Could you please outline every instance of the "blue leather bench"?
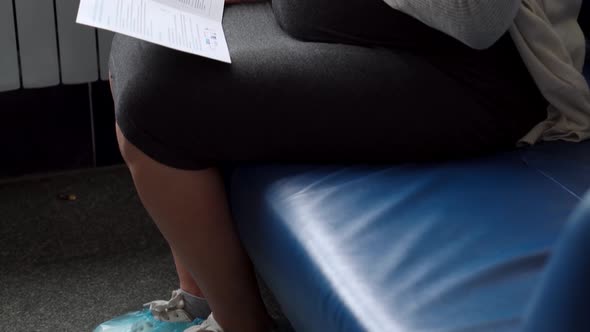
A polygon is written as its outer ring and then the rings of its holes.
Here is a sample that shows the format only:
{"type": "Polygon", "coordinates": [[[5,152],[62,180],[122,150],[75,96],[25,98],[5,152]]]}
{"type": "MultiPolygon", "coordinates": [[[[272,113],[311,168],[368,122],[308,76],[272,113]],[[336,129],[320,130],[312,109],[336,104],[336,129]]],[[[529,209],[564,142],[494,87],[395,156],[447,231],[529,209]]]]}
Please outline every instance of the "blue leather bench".
{"type": "Polygon", "coordinates": [[[531,305],[552,249],[559,242],[568,219],[590,185],[590,141],[578,144],[551,143],[524,150],[473,160],[422,165],[405,165],[386,167],[354,166],[269,166],[243,167],[236,170],[231,181],[232,205],[241,236],[257,269],[274,294],[297,331],[521,331],[523,322],[519,319],[531,305]]]}
{"type": "Polygon", "coordinates": [[[590,199],[590,194],[574,213],[569,224],[555,249],[543,281],[539,287],[536,296],[532,299],[530,312],[527,321],[526,332],[579,331],[590,331],[590,318],[588,314],[588,306],[590,299],[590,255],[586,254],[590,251],[590,199]]]}
{"type": "Polygon", "coordinates": [[[584,200],[584,194],[590,187],[590,141],[576,144],[561,142],[540,144],[534,147],[471,160],[390,166],[336,165],[316,166],[312,165],[282,166],[263,165],[238,167],[228,180],[233,211],[242,240],[258,271],[274,294],[296,330],[304,332],[411,331],[490,331],[565,332],[590,331],[590,321],[586,307],[590,302],[590,226],[590,195],[584,200]]]}

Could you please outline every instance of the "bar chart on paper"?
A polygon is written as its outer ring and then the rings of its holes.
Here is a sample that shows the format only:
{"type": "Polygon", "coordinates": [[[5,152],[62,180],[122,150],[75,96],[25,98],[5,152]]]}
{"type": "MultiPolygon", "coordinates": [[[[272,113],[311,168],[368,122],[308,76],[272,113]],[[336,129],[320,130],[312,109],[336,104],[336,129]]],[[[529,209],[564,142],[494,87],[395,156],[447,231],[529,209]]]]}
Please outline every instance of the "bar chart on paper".
{"type": "Polygon", "coordinates": [[[77,22],[131,36],[178,50],[229,63],[231,62],[227,45],[221,22],[223,7],[223,0],[81,0],[77,18],[77,22]]]}

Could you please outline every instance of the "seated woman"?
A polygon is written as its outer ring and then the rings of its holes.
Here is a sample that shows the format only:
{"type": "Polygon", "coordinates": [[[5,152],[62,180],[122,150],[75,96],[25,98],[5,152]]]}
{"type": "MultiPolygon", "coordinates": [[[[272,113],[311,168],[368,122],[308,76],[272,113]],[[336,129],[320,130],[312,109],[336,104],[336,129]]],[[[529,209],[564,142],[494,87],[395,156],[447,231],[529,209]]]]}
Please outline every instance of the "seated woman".
{"type": "Polygon", "coordinates": [[[166,322],[166,331],[264,332],[275,328],[260,297],[252,266],[234,230],[219,167],[233,162],[370,162],[389,163],[466,157],[514,148],[518,144],[557,139],[577,141],[590,137],[590,92],[580,73],[584,56],[584,38],[576,22],[580,0],[547,0],[542,7],[536,0],[469,1],[437,0],[275,0],[268,2],[229,5],[223,23],[234,64],[227,65],[119,35],[114,39],[110,66],[120,148],[132,174],[140,198],[171,247],[181,284],[171,300],[150,303],[151,323],[143,316],[138,316],[134,329],[148,331],[154,322],[166,322]]]}

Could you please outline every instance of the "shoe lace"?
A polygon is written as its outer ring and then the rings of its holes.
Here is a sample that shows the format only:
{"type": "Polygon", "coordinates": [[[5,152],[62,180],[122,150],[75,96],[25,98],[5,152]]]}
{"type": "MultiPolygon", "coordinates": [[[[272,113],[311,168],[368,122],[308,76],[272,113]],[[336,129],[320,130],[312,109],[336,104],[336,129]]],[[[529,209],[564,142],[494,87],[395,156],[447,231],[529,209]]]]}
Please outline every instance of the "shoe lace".
{"type": "Polygon", "coordinates": [[[142,305],[147,308],[156,319],[165,320],[169,320],[169,314],[174,311],[178,309],[182,309],[184,306],[184,301],[182,295],[179,291],[173,291],[171,299],[167,301],[163,300],[158,300],[149,302],[142,305]]]}

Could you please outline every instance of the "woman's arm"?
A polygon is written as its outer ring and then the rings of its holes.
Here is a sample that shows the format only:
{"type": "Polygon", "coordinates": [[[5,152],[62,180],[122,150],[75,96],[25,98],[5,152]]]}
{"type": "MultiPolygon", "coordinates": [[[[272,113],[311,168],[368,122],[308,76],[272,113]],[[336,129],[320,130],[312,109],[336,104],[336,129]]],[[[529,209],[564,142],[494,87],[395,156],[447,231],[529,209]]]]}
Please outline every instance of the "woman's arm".
{"type": "Polygon", "coordinates": [[[520,6],[522,0],[383,0],[393,8],[409,15],[432,27],[449,35],[476,49],[485,49],[494,44],[512,25],[520,6]]]}

